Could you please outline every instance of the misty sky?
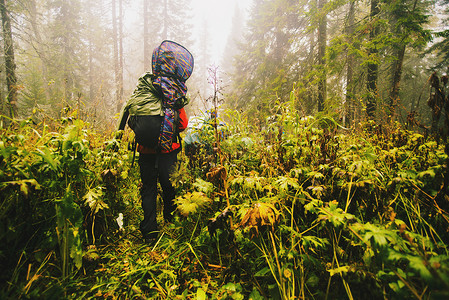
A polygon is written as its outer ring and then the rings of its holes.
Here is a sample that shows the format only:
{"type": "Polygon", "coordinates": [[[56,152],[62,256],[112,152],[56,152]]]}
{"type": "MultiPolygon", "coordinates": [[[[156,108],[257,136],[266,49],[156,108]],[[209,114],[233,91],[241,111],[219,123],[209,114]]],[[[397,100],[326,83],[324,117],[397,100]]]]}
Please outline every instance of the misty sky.
{"type": "Polygon", "coordinates": [[[247,12],[253,0],[192,0],[192,5],[194,16],[195,28],[196,32],[200,32],[201,28],[205,22],[208,24],[209,32],[212,39],[210,46],[213,53],[213,61],[220,63],[222,52],[226,44],[236,4],[238,4],[242,10],[243,14],[247,15],[247,12]]]}

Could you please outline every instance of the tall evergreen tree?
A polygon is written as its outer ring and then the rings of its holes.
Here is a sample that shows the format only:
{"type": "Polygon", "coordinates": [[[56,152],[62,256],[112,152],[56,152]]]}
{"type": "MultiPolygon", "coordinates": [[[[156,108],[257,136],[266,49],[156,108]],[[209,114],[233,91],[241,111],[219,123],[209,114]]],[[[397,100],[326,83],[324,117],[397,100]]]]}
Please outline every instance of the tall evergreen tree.
{"type": "Polygon", "coordinates": [[[35,0],[30,0],[29,2],[25,2],[26,7],[25,11],[29,13],[28,20],[29,20],[30,38],[26,40],[30,43],[31,49],[29,47],[28,51],[32,53],[35,52],[30,49],[35,50],[36,54],[39,59],[39,67],[42,73],[42,80],[44,87],[43,87],[45,99],[41,99],[44,101],[37,101],[40,99],[35,99],[34,103],[40,102],[44,102],[41,104],[47,104],[50,98],[50,95],[47,88],[45,88],[45,84],[48,83],[48,77],[49,77],[47,65],[48,63],[47,51],[43,34],[42,29],[42,23],[43,21],[41,15],[42,4],[35,0]]]}
{"type": "Polygon", "coordinates": [[[2,24],[4,44],[4,51],[6,74],[6,78],[8,94],[7,95],[7,104],[9,107],[9,113],[11,117],[17,117],[17,85],[16,68],[14,47],[11,27],[11,20],[9,11],[6,0],[0,0],[0,12],[2,20],[2,24]]]}
{"type": "Polygon", "coordinates": [[[395,111],[400,104],[399,97],[399,91],[401,78],[403,69],[403,65],[406,53],[406,47],[408,46],[417,47],[425,45],[431,38],[430,30],[424,28],[424,26],[428,21],[427,5],[429,1],[410,0],[412,1],[395,1],[389,2],[389,10],[391,17],[393,26],[392,31],[394,33],[395,39],[392,45],[394,61],[392,67],[392,72],[389,96],[390,116],[394,119],[395,111]]]}
{"type": "Polygon", "coordinates": [[[123,102],[123,0],[112,0],[112,14],[113,34],[114,68],[115,79],[116,95],[115,93],[116,113],[120,112],[123,102]]]}
{"type": "Polygon", "coordinates": [[[199,45],[198,50],[196,53],[195,60],[196,68],[194,78],[192,78],[198,91],[198,96],[203,100],[207,99],[210,93],[208,79],[208,69],[211,65],[210,41],[211,37],[208,29],[209,27],[206,20],[204,18],[202,25],[198,43],[199,45]]]}
{"type": "Polygon", "coordinates": [[[327,0],[318,0],[318,12],[319,16],[318,35],[318,62],[320,73],[319,71],[318,90],[318,110],[319,112],[323,111],[326,99],[327,93],[327,89],[326,58],[326,54],[327,32],[327,13],[326,8],[327,0]]]}
{"type": "Polygon", "coordinates": [[[156,39],[151,48],[151,50],[159,43],[163,40],[167,39],[175,41],[188,47],[192,46],[193,42],[191,39],[191,25],[188,20],[190,19],[191,9],[190,4],[192,0],[169,0],[157,1],[153,0],[150,7],[151,13],[151,22],[150,26],[152,31],[156,33],[155,35],[156,39]]]}
{"type": "Polygon", "coordinates": [[[294,64],[296,59],[291,52],[292,42],[291,38],[297,30],[298,24],[298,2],[289,0],[278,0],[274,1],[254,0],[250,18],[248,25],[248,32],[245,38],[246,42],[242,45],[241,54],[235,59],[239,70],[233,75],[234,81],[229,104],[239,109],[246,107],[255,116],[263,117],[272,112],[274,102],[280,99],[285,102],[292,87],[290,78],[296,76],[290,66],[294,64]]]}
{"type": "Polygon", "coordinates": [[[237,3],[234,9],[234,13],[232,19],[231,27],[230,31],[224,51],[221,67],[222,66],[223,79],[225,90],[229,90],[228,88],[232,81],[232,75],[235,74],[238,69],[235,61],[236,57],[240,52],[240,45],[243,41],[243,37],[245,26],[241,9],[237,3]]]}
{"type": "Polygon", "coordinates": [[[50,47],[51,51],[49,54],[49,71],[55,84],[51,84],[52,101],[56,110],[60,110],[64,104],[72,106],[79,103],[84,93],[87,79],[85,75],[87,72],[86,59],[88,52],[85,51],[86,47],[85,41],[82,38],[82,9],[80,0],[67,1],[61,0],[52,0],[47,3],[49,10],[47,15],[49,24],[48,24],[50,47]]]}
{"type": "Polygon", "coordinates": [[[441,20],[441,24],[439,24],[441,29],[435,31],[435,35],[439,40],[435,44],[430,50],[438,52],[438,57],[437,68],[445,67],[449,65],[449,10],[449,0],[441,0],[437,1],[441,8],[443,8],[442,14],[445,16],[441,20]]]}
{"type": "Polygon", "coordinates": [[[377,36],[379,32],[378,20],[379,12],[380,12],[378,0],[370,0],[370,29],[369,33],[370,43],[368,52],[369,62],[367,65],[367,79],[366,84],[367,90],[366,111],[369,118],[374,118],[376,107],[377,88],[378,80],[378,67],[379,61],[377,56],[378,50],[376,43],[377,36]]]}
{"type": "Polygon", "coordinates": [[[86,105],[90,115],[95,116],[94,120],[99,120],[101,116],[110,118],[110,116],[115,111],[111,109],[114,89],[113,84],[114,72],[110,72],[113,64],[111,59],[112,55],[112,35],[109,29],[111,18],[109,14],[104,14],[103,11],[110,11],[110,6],[109,1],[100,0],[102,1],[89,2],[87,1],[83,2],[85,10],[84,24],[86,24],[83,34],[83,38],[86,42],[88,51],[88,78],[89,78],[86,95],[88,95],[88,99],[86,105]]]}
{"type": "MultiPolygon", "coordinates": [[[[346,62],[347,66],[346,75],[346,80],[345,103],[345,123],[347,127],[354,120],[355,112],[355,84],[354,79],[355,59],[355,55],[353,54],[352,47],[348,47],[346,55],[347,55],[346,62]]],[[[346,26],[345,30],[349,40],[351,40],[354,34],[355,28],[355,14],[356,0],[349,0],[349,8],[347,16],[346,26]]]]}

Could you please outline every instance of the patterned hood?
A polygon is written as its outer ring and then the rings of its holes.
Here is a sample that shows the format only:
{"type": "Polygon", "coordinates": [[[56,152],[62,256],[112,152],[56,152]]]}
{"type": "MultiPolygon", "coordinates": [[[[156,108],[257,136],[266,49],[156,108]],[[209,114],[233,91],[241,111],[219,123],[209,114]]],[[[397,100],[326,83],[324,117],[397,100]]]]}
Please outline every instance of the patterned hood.
{"type": "Polygon", "coordinates": [[[153,73],[156,77],[152,84],[164,95],[164,107],[172,107],[178,98],[184,97],[186,95],[187,89],[185,82],[192,74],[194,65],[194,60],[192,54],[185,48],[181,45],[172,41],[166,41],[168,40],[162,42],[160,46],[156,47],[153,52],[152,59],[152,69],[153,73]]]}
{"type": "Polygon", "coordinates": [[[179,44],[168,40],[162,42],[160,46],[156,47],[153,52],[152,59],[152,70],[155,77],[153,81],[153,86],[163,95],[162,104],[164,111],[164,120],[161,126],[161,130],[159,138],[159,150],[169,151],[171,149],[173,140],[176,136],[177,129],[175,124],[176,114],[176,110],[182,107],[187,93],[187,88],[185,81],[192,75],[194,64],[194,60],[192,54],[185,48],[179,44]]]}

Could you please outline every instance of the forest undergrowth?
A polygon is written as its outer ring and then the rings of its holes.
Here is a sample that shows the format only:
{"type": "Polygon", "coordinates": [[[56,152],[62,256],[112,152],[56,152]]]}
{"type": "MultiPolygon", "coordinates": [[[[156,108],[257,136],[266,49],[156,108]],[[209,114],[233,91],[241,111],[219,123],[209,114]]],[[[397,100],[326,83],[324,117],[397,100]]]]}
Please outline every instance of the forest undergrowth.
{"type": "Polygon", "coordinates": [[[427,135],[405,129],[397,123],[382,127],[371,122],[360,124],[353,130],[343,128],[328,116],[300,118],[287,103],[280,107],[278,114],[264,121],[256,128],[237,112],[228,113],[226,130],[217,133],[213,125],[205,125],[199,133],[205,143],[195,151],[179,155],[179,165],[172,179],[176,188],[178,209],[173,223],[165,224],[160,215],[161,233],[157,242],[151,246],[143,243],[137,227],[142,216],[139,193],[139,169],[128,146],[133,134],[128,131],[120,142],[111,133],[104,135],[76,117],[76,112],[60,120],[41,122],[7,120],[2,124],[0,146],[0,261],[3,271],[0,276],[0,298],[7,299],[346,299],[447,299],[449,295],[449,189],[448,157],[444,144],[427,135]]]}

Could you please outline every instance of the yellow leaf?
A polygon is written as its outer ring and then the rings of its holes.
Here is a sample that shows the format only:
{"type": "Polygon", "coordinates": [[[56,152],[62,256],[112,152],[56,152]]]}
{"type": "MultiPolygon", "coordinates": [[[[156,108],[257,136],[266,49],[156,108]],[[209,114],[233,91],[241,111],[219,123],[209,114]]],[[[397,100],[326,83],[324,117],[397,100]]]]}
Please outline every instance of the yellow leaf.
{"type": "Polygon", "coordinates": [[[239,225],[240,226],[245,228],[254,229],[257,233],[261,226],[267,225],[272,227],[273,230],[275,225],[278,221],[280,213],[272,204],[268,203],[256,203],[253,207],[249,209],[243,217],[239,225]]]}

